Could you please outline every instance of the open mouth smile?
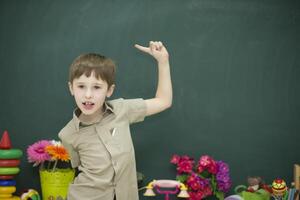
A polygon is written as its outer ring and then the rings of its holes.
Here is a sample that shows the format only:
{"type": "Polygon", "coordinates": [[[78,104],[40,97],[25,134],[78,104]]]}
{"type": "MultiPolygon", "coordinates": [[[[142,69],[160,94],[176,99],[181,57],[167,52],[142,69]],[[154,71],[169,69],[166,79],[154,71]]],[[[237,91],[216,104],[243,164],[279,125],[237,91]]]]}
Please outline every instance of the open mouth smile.
{"type": "Polygon", "coordinates": [[[82,102],[83,106],[86,110],[90,110],[93,109],[93,108],[95,104],[92,102],[83,102],[83,104],[82,102]]]}

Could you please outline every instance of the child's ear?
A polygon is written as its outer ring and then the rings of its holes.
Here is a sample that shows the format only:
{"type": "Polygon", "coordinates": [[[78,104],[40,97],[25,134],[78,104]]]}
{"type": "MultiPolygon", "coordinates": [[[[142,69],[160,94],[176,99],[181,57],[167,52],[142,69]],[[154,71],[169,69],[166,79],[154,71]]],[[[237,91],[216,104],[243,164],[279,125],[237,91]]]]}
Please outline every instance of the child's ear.
{"type": "Polygon", "coordinates": [[[68,82],[69,90],[72,96],[74,95],[73,90],[72,83],[70,82],[68,82]]]}
{"type": "Polygon", "coordinates": [[[106,97],[109,98],[113,93],[115,88],[115,84],[114,84],[110,86],[107,92],[106,97]]]}

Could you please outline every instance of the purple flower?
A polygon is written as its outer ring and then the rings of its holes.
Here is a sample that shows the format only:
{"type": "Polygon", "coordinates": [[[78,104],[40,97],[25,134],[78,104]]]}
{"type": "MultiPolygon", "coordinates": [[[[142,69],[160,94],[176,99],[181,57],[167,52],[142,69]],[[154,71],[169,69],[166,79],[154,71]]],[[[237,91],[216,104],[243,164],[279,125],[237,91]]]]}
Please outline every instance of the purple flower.
{"type": "Polygon", "coordinates": [[[229,174],[229,169],[228,164],[227,164],[222,161],[218,161],[216,162],[218,170],[216,177],[218,188],[219,190],[227,193],[231,186],[231,182],[229,174]]]}
{"type": "Polygon", "coordinates": [[[33,162],[35,166],[45,161],[47,161],[51,160],[51,158],[49,154],[45,151],[46,146],[51,145],[51,142],[47,140],[41,140],[31,145],[27,148],[27,152],[28,160],[29,162],[33,162]]]}
{"type": "Polygon", "coordinates": [[[229,173],[229,168],[228,164],[222,161],[218,161],[216,162],[218,170],[219,171],[222,173],[229,173]]]}

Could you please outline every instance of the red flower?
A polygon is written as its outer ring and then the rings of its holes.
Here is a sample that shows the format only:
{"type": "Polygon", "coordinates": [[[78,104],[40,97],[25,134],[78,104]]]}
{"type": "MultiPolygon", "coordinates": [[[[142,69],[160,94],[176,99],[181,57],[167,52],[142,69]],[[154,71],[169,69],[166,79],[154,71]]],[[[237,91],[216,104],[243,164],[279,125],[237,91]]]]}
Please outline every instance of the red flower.
{"type": "Polygon", "coordinates": [[[180,160],[177,166],[177,169],[179,173],[185,172],[187,173],[191,173],[192,171],[194,162],[190,160],[180,160]]]}
{"type": "Polygon", "coordinates": [[[190,196],[189,200],[201,200],[203,198],[203,194],[201,190],[200,191],[194,192],[188,192],[189,196],[190,196]]]}
{"type": "Polygon", "coordinates": [[[201,186],[199,181],[197,175],[193,174],[194,175],[189,176],[187,180],[187,184],[192,190],[196,191],[202,188],[201,187],[201,186]]]}
{"type": "Polygon", "coordinates": [[[209,187],[205,187],[202,191],[203,191],[203,197],[206,197],[212,195],[213,193],[212,189],[208,186],[209,187]]]}
{"type": "Polygon", "coordinates": [[[189,200],[201,200],[207,197],[217,193],[215,192],[220,192],[224,194],[225,190],[223,188],[228,187],[227,183],[230,183],[229,170],[227,164],[221,161],[216,161],[211,157],[207,155],[201,156],[196,167],[194,159],[186,155],[185,156],[181,156],[174,154],[170,162],[176,165],[177,169],[177,176],[176,178],[187,186],[189,195],[190,195],[189,200]]]}
{"type": "Polygon", "coordinates": [[[208,172],[213,173],[211,174],[216,174],[218,170],[217,166],[215,161],[213,160],[211,164],[208,168],[208,172]]]}

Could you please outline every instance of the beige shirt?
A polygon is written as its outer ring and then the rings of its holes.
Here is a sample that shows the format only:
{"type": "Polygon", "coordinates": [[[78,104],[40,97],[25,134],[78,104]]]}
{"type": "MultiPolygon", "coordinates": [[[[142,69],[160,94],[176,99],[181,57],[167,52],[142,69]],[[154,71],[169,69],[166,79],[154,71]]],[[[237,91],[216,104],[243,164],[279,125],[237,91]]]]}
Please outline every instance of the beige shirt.
{"type": "Polygon", "coordinates": [[[69,187],[68,196],[68,200],[112,200],[115,194],[117,200],[138,200],[137,182],[134,150],[131,137],[129,125],[136,122],[143,121],[146,114],[146,105],[144,99],[132,99],[128,100],[120,99],[106,102],[106,108],[104,116],[99,122],[89,126],[84,127],[80,127],[80,121],[74,111],[73,119],[60,131],[59,136],[63,144],[67,149],[70,154],[72,167],[78,167],[80,173],[69,187]]]}

